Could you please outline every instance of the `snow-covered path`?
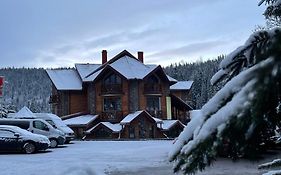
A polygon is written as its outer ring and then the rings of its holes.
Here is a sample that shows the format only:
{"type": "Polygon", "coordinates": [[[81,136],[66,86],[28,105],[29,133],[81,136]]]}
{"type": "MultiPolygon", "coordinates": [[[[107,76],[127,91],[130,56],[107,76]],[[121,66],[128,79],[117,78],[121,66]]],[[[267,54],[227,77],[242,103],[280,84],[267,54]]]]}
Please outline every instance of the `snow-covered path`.
{"type": "Polygon", "coordinates": [[[122,171],[140,169],[146,167],[159,167],[168,165],[167,157],[168,151],[171,149],[172,141],[97,141],[75,141],[74,144],[69,144],[62,148],[50,149],[50,152],[34,154],[33,155],[17,154],[0,154],[0,165],[1,169],[0,174],[11,175],[18,175],[22,174],[27,175],[58,175],[67,174],[88,175],[96,173],[97,174],[102,174],[114,171],[122,171]]]}

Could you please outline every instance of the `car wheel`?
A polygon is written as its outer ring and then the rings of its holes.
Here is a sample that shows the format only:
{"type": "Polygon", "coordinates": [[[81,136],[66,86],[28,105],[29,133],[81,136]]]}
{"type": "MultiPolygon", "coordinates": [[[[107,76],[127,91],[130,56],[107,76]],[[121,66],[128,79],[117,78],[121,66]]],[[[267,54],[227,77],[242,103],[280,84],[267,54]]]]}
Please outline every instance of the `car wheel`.
{"type": "Polygon", "coordinates": [[[58,145],[58,143],[56,139],[50,139],[50,147],[53,148],[57,147],[58,145]]]}
{"type": "Polygon", "coordinates": [[[65,143],[68,144],[70,143],[70,140],[66,140],[65,143]]]}
{"type": "Polygon", "coordinates": [[[25,153],[30,154],[35,152],[36,150],[36,148],[34,144],[30,142],[28,142],[24,144],[23,149],[25,153]]]}

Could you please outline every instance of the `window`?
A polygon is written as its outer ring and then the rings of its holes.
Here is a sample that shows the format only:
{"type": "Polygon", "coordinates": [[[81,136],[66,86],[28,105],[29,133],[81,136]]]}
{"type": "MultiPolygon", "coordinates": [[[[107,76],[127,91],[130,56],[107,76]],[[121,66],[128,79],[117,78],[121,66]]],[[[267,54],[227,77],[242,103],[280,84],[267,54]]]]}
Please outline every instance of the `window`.
{"type": "Polygon", "coordinates": [[[10,137],[8,138],[13,137],[14,137],[14,133],[10,131],[6,130],[0,130],[0,136],[3,137],[10,137]]]}
{"type": "Polygon", "coordinates": [[[33,124],[34,128],[42,130],[48,131],[48,126],[42,122],[40,121],[33,121],[33,124]]]}
{"type": "Polygon", "coordinates": [[[104,98],[104,111],[121,111],[121,98],[119,97],[107,97],[109,98],[104,98]]]}
{"type": "Polygon", "coordinates": [[[133,126],[129,126],[129,138],[135,138],[135,128],[133,126]]]}
{"type": "Polygon", "coordinates": [[[104,84],[107,85],[117,84],[121,84],[121,79],[118,75],[111,73],[113,74],[108,75],[104,80],[104,84]]]}
{"type": "Polygon", "coordinates": [[[150,111],[159,111],[161,109],[160,106],[160,97],[156,97],[150,96],[151,97],[147,97],[147,110],[150,111]]]}
{"type": "Polygon", "coordinates": [[[148,76],[147,83],[153,83],[151,84],[155,83],[159,83],[159,81],[157,77],[153,75],[149,77],[148,76]]]}
{"type": "Polygon", "coordinates": [[[55,123],[51,120],[46,120],[47,122],[55,128],[57,128],[55,123]]]}

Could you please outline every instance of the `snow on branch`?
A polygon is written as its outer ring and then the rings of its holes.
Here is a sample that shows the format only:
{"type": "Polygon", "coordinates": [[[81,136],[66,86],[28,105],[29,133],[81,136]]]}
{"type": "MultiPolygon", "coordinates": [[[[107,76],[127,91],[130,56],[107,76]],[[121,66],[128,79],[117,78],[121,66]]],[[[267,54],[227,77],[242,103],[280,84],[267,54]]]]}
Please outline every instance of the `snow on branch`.
{"type": "Polygon", "coordinates": [[[274,171],[269,171],[269,172],[262,174],[265,175],[280,175],[281,174],[281,170],[272,170],[274,171]]]}
{"type": "Polygon", "coordinates": [[[281,159],[276,159],[272,161],[267,163],[262,164],[258,166],[258,169],[266,169],[274,167],[280,167],[281,165],[281,159]]]}
{"type": "Polygon", "coordinates": [[[245,43],[244,45],[239,47],[235,50],[229,54],[227,56],[224,60],[221,61],[220,66],[220,70],[212,77],[211,84],[215,84],[227,75],[230,77],[229,80],[233,77],[241,72],[245,69],[251,67],[257,63],[267,58],[268,54],[268,48],[272,48],[273,45],[278,44],[274,39],[280,32],[280,28],[276,28],[266,31],[258,31],[252,34],[245,43]],[[268,45],[267,48],[263,46],[268,45]]]}

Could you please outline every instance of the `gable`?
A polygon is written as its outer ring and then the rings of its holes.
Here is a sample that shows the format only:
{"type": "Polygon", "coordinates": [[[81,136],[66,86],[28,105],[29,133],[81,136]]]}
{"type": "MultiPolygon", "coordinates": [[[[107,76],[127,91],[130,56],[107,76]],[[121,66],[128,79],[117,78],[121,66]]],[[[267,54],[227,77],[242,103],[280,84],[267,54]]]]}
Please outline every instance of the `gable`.
{"type": "Polygon", "coordinates": [[[153,123],[157,123],[156,122],[150,114],[145,111],[137,111],[134,113],[129,114],[119,123],[122,125],[124,125],[129,124],[135,120],[136,120],[140,117],[145,117],[153,123]]]}

